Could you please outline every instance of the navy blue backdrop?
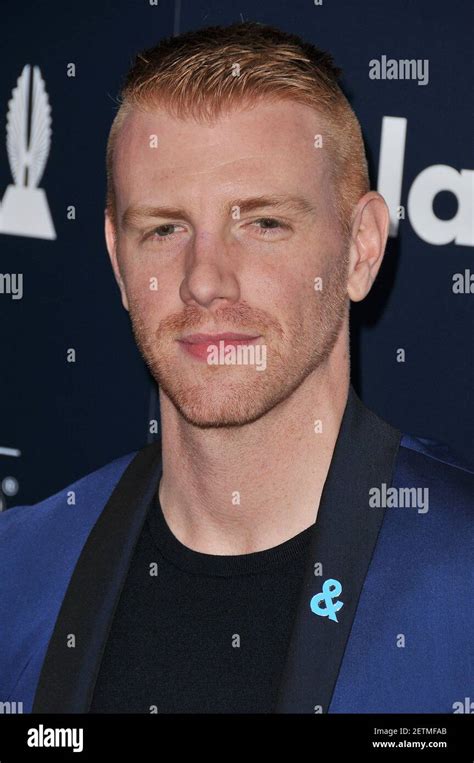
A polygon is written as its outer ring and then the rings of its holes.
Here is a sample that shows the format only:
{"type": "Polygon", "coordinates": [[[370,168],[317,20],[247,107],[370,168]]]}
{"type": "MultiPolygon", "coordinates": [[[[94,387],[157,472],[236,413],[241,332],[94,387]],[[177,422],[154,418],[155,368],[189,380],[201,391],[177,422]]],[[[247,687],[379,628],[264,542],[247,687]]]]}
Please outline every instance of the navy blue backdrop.
{"type": "Polygon", "coordinates": [[[369,298],[352,309],[352,379],[363,400],[388,421],[404,431],[444,441],[467,460],[473,461],[473,414],[472,310],[474,294],[453,292],[453,275],[474,273],[472,221],[465,225],[472,199],[473,112],[472,17],[471,3],[414,0],[324,0],[320,5],[311,0],[241,0],[236,6],[228,0],[160,0],[156,4],[135,0],[84,0],[80,3],[23,1],[2,4],[2,66],[0,72],[0,230],[1,390],[0,479],[8,506],[40,500],[82,475],[149,442],[148,421],[159,416],[150,377],[135,346],[110,267],[103,237],[105,147],[119,85],[135,53],[170,35],[205,26],[250,19],[279,26],[331,51],[344,71],[343,85],[362,123],[369,154],[373,187],[377,189],[382,125],[405,133],[405,150],[387,142],[383,159],[386,189],[407,211],[390,241],[381,274],[369,298]],[[40,184],[50,211],[56,238],[13,234],[7,230],[13,215],[6,191],[13,184],[5,131],[10,99],[26,64],[39,67],[51,108],[51,146],[40,184]],[[370,78],[370,60],[428,60],[430,81],[370,78]],[[14,274],[22,274],[22,295],[14,290],[14,274]],[[443,235],[449,226],[435,223],[454,219],[452,235],[443,235]],[[67,363],[68,348],[76,351],[76,363],[67,363]],[[396,361],[399,349],[405,350],[405,362],[396,361]],[[441,164],[453,170],[428,169],[441,164]],[[67,211],[75,207],[75,220],[67,211]]]}

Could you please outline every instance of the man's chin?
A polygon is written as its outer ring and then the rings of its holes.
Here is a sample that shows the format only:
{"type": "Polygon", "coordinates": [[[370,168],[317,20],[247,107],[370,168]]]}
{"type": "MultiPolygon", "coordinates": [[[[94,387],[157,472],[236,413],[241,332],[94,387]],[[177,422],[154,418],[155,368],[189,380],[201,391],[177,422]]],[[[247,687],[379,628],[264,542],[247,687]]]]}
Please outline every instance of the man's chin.
{"type": "Polygon", "coordinates": [[[198,410],[187,410],[177,406],[180,413],[184,420],[188,423],[200,429],[238,428],[252,423],[261,417],[264,413],[250,414],[237,413],[230,411],[223,411],[219,416],[214,412],[198,410]]]}
{"type": "Polygon", "coordinates": [[[170,400],[181,416],[190,424],[203,429],[240,427],[255,422],[274,406],[275,400],[268,404],[259,400],[244,384],[241,389],[238,385],[225,391],[221,389],[214,394],[210,389],[196,389],[196,387],[186,390],[181,387],[179,390],[160,383],[161,390],[170,400]]]}

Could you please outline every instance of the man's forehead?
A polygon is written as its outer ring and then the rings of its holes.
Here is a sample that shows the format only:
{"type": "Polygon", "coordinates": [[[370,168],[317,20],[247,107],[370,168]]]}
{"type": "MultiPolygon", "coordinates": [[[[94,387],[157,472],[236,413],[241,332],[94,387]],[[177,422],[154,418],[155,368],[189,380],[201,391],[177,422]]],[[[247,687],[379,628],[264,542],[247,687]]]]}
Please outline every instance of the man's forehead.
{"type": "Polygon", "coordinates": [[[316,132],[325,130],[325,118],[314,109],[304,104],[279,98],[275,101],[263,100],[250,107],[236,105],[222,113],[211,122],[205,122],[192,117],[178,118],[163,107],[131,108],[123,122],[117,136],[117,142],[125,147],[137,141],[142,143],[155,134],[167,145],[171,146],[182,140],[189,142],[191,146],[216,140],[221,136],[228,136],[235,142],[260,142],[263,148],[283,140],[292,143],[295,147],[306,144],[309,151],[316,132]]]}
{"type": "Polygon", "coordinates": [[[296,104],[306,110],[303,115],[291,112],[292,104],[284,103],[259,104],[251,111],[226,114],[210,127],[192,120],[178,119],[161,109],[146,112],[135,110],[128,115],[118,136],[114,165],[114,174],[118,185],[128,185],[128,178],[140,175],[140,180],[154,182],[185,182],[189,178],[197,179],[209,177],[212,182],[253,182],[262,175],[270,181],[297,176],[303,182],[320,182],[325,172],[325,147],[315,146],[315,136],[320,125],[309,107],[296,104]],[[276,115],[282,116],[282,109],[287,109],[283,118],[276,122],[276,115]]]}

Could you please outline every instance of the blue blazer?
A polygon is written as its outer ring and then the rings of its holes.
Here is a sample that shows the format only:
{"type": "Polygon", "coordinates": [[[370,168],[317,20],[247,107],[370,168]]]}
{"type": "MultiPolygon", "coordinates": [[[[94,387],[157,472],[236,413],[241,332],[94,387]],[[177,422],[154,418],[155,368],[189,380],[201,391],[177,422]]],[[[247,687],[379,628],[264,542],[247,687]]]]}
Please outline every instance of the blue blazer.
{"type": "MultiPolygon", "coordinates": [[[[363,405],[351,387],[308,551],[305,574],[275,713],[459,713],[473,691],[472,648],[473,627],[472,608],[473,491],[474,474],[452,459],[440,445],[399,433],[363,405]]],[[[88,713],[100,664],[115,611],[137,541],[161,475],[161,448],[158,442],[113,461],[36,505],[15,507],[0,514],[0,702],[22,703],[23,713],[88,713]]]]}

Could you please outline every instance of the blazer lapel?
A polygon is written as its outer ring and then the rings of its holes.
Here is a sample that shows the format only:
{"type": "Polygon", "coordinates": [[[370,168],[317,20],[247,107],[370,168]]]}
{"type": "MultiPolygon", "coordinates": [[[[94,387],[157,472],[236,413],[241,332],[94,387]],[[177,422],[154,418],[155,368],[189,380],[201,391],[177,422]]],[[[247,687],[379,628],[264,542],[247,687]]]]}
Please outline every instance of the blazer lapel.
{"type": "MultiPolygon", "coordinates": [[[[351,387],[322,498],[307,559],[307,567],[279,696],[276,712],[327,712],[332,696],[361,591],[383,518],[383,510],[368,508],[369,489],[384,482],[390,485],[401,434],[365,408],[351,387]],[[310,606],[311,601],[321,593],[328,580],[341,584],[341,595],[317,599],[314,613],[310,606]],[[331,610],[339,601],[343,605],[336,613],[331,610]],[[322,575],[315,576],[316,565],[321,565],[322,575]]],[[[90,709],[95,683],[115,611],[150,503],[157,490],[162,471],[161,443],[155,443],[139,451],[127,468],[100,515],[84,546],[66,592],[42,668],[32,709],[32,713],[86,713],[90,709]]]]}
{"type": "Polygon", "coordinates": [[[364,581],[366,577],[385,511],[369,507],[369,489],[385,483],[390,486],[401,437],[401,433],[383,421],[365,407],[351,387],[330,467],[323,491],[306,562],[306,570],[275,713],[324,713],[328,711],[364,581]]]}
{"type": "Polygon", "coordinates": [[[115,610],[148,509],[161,477],[161,443],[155,443],[140,450],[128,466],[100,515],[85,544],[68,586],[49,644],[36,691],[32,713],[84,713],[89,711],[97,675],[115,610]]]}

